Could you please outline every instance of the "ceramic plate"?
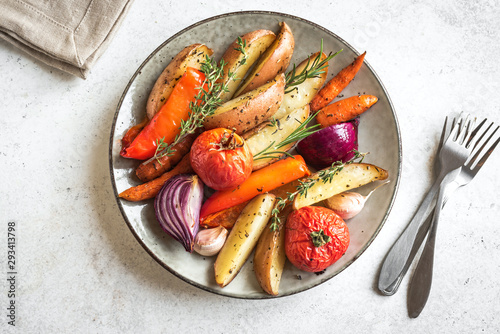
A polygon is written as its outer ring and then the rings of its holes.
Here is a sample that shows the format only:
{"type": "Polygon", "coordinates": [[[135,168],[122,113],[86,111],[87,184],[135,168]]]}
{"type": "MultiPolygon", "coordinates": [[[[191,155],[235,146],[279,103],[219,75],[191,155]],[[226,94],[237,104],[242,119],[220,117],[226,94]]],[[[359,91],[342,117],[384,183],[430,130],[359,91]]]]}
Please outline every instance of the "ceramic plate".
{"type": "MultiPolygon", "coordinates": [[[[144,119],[146,100],[155,81],[166,65],[183,47],[195,43],[204,43],[215,51],[215,56],[217,60],[236,37],[250,31],[263,28],[279,32],[279,21],[285,21],[292,29],[295,39],[295,49],[292,62],[297,64],[312,53],[318,51],[322,38],[325,52],[344,50],[330,64],[328,80],[341,69],[352,62],[359,53],[337,35],[318,25],[300,18],[278,13],[266,12],[238,12],[214,17],[197,23],[172,36],[155,50],[138,69],[127,86],[119,103],[112,126],[110,145],[110,166],[115,195],[138,183],[134,176],[134,170],[138,162],[119,157],[121,138],[129,127],[144,119]]],[[[363,253],[377,235],[386,220],[396,195],[401,169],[401,150],[399,130],[395,112],[388,95],[378,76],[366,61],[355,78],[342,94],[346,97],[364,93],[377,96],[380,101],[362,116],[359,131],[359,151],[371,153],[365,160],[388,170],[391,182],[377,191],[368,202],[361,214],[348,221],[351,243],[345,255],[320,275],[297,270],[288,262],[285,268],[280,287],[280,296],[291,295],[316,286],[330,279],[341,272],[363,253]]],[[[250,259],[233,281],[226,287],[220,288],[216,285],[213,270],[214,259],[187,253],[181,245],[163,232],[155,218],[152,200],[142,203],[131,203],[117,198],[118,205],[130,229],[140,243],[155,260],[174,275],[195,286],[222,295],[241,298],[271,298],[261,290],[255,278],[250,259]]],[[[375,185],[369,185],[359,191],[365,194],[375,185]]]]}

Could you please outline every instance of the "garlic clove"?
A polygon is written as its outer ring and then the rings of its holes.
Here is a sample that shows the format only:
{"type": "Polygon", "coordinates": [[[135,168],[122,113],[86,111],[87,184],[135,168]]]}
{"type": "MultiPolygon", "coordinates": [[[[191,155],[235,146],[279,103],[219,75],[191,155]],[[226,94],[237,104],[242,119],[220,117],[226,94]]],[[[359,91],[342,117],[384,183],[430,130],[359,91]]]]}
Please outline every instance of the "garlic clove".
{"type": "Polygon", "coordinates": [[[366,196],[360,194],[355,192],[344,192],[333,196],[324,201],[326,207],[329,208],[335,212],[343,219],[348,219],[352,218],[361,212],[364,207],[366,202],[375,191],[380,187],[391,182],[388,180],[385,182],[380,184],[374,189],[366,196]]]}
{"type": "Polygon", "coordinates": [[[365,201],[365,197],[358,193],[354,192],[344,192],[331,197],[325,200],[325,206],[329,208],[335,212],[343,219],[348,219],[352,218],[358,214],[363,209],[365,201]]]}
{"type": "Polygon", "coordinates": [[[194,250],[198,253],[203,256],[212,256],[217,254],[220,250],[224,244],[228,234],[228,230],[221,226],[209,229],[201,230],[196,235],[194,243],[194,250]]]}

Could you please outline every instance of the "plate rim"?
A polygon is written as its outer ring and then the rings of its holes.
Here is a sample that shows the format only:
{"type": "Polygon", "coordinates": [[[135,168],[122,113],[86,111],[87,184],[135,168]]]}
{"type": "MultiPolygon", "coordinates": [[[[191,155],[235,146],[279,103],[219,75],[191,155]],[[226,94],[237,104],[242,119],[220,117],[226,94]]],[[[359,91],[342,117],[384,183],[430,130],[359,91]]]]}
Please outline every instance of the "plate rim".
{"type": "Polygon", "coordinates": [[[403,153],[400,128],[395,108],[385,86],[378,75],[369,63],[364,59],[364,63],[368,68],[380,85],[387,98],[395,124],[396,131],[398,142],[398,157],[397,176],[393,194],[386,212],[380,224],[371,237],[361,250],[349,261],[340,268],[331,276],[326,279],[321,281],[302,290],[275,296],[268,295],[248,296],[242,296],[229,294],[198,283],[180,274],[171,268],[158,257],[145,243],[136,232],[129,220],[124,210],[122,202],[119,196],[114,175],[113,160],[113,147],[117,118],[123,102],[131,86],[146,64],[166,45],[179,36],[196,27],[211,21],[222,19],[226,17],[252,14],[257,15],[263,15],[278,16],[300,21],[319,29],[337,39],[357,55],[361,54],[342,38],[324,27],[306,19],[293,15],[279,12],[271,11],[249,10],[251,11],[242,11],[230,12],[213,16],[196,22],[177,32],[167,39],[149,54],[137,69],[130,79],[123,91],[116,108],[111,127],[108,155],[109,168],[112,186],[116,201],[121,214],[127,225],[136,239],[146,252],[159,264],[165,269],[178,278],[187,283],[208,292],[221,296],[239,299],[262,300],[281,298],[304,292],[320,285],[333,278],[342,272],[361,256],[372,243],[378,235],[385,224],[394,205],[395,199],[398,191],[401,178],[403,153]]]}

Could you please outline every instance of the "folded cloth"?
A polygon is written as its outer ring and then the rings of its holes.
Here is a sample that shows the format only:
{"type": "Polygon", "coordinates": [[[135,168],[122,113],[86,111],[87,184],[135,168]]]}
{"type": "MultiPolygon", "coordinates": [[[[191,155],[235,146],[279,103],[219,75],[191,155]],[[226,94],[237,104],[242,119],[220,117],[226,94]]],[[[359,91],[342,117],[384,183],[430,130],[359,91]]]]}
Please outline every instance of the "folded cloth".
{"type": "Polygon", "coordinates": [[[0,0],[0,37],[4,39],[45,63],[77,76],[86,78],[90,69],[105,50],[121,23],[133,1],[132,0],[0,0]]]}

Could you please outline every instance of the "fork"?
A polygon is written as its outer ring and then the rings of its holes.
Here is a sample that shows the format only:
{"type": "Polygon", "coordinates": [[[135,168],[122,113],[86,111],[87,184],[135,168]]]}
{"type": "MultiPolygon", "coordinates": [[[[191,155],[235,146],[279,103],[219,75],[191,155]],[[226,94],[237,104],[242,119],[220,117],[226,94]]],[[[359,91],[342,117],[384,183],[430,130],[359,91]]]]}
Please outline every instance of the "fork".
{"type": "MultiPolygon", "coordinates": [[[[378,289],[384,294],[389,296],[395,293],[403,276],[408,268],[408,264],[407,259],[414,256],[413,246],[418,235],[419,228],[426,219],[432,212],[435,197],[440,185],[444,178],[452,169],[439,163],[439,157],[435,163],[438,167],[439,171],[438,175],[434,183],[423,200],[414,216],[406,228],[390,249],[385,258],[381,266],[378,283],[378,289]]],[[[443,142],[450,136],[446,135],[451,132],[450,124],[453,125],[453,122],[448,122],[448,117],[444,125],[441,140],[443,142]]],[[[454,125],[459,126],[463,125],[461,121],[465,116],[460,115],[454,125]]],[[[442,151],[439,148],[438,152],[442,151]]]]}
{"type": "Polygon", "coordinates": [[[431,221],[429,234],[420,259],[411,280],[408,295],[408,302],[409,316],[412,318],[418,317],[425,305],[429,296],[432,283],[432,279],[433,265],[437,228],[447,186],[461,173],[461,169],[472,156],[470,120],[467,116],[464,126],[459,133],[459,124],[455,125],[449,137],[444,144],[439,155],[439,160],[442,166],[447,165],[452,171],[448,173],[440,184],[438,194],[438,198],[436,203],[432,221],[431,221]]]}
{"type": "MultiPolygon", "coordinates": [[[[432,212],[419,229],[409,255],[403,267],[401,267],[400,271],[397,275],[393,274],[392,283],[379,288],[383,294],[389,296],[394,294],[398,289],[404,276],[410,267],[428,232],[432,218],[433,212],[432,212]]],[[[444,197],[443,206],[444,206],[452,193],[457,189],[469,183],[478,171],[482,165],[473,170],[467,169],[469,171],[469,177],[461,177],[462,173],[451,183],[447,186],[444,197]]],[[[440,151],[444,141],[448,138],[454,125],[457,124],[460,117],[458,113],[452,112],[446,117],[437,152],[440,151]]],[[[476,138],[474,149],[475,150],[493,125],[493,122],[481,135],[480,132],[487,119],[483,119],[474,129],[471,134],[470,139],[476,138]]],[[[497,127],[485,142],[483,146],[487,144],[492,138],[499,127],[497,127]]],[[[436,172],[439,172],[439,159],[437,159],[435,166],[436,172]]],[[[490,147],[491,152],[495,148],[496,144],[490,147]]],[[[490,154],[484,156],[483,164],[489,155],[490,154]]],[[[468,144],[469,145],[473,144],[472,143],[471,139],[468,144]]],[[[397,268],[395,268],[394,273],[397,273],[397,268]]],[[[465,168],[461,171],[464,172],[465,168]]]]}
{"type": "MultiPolygon", "coordinates": [[[[496,132],[500,129],[500,125],[493,129],[495,123],[491,123],[482,134],[481,133],[475,143],[471,157],[467,161],[462,167],[461,171],[455,180],[446,188],[444,204],[446,201],[448,196],[457,189],[468,184],[475,176],[484,164],[500,141],[500,135],[496,132]]],[[[486,119],[484,119],[479,126],[475,129],[471,135],[471,137],[475,136],[480,128],[486,121],[486,119]]]]}

